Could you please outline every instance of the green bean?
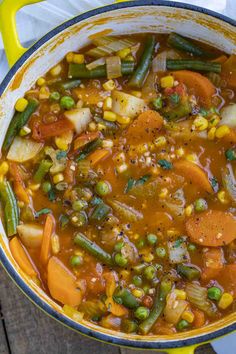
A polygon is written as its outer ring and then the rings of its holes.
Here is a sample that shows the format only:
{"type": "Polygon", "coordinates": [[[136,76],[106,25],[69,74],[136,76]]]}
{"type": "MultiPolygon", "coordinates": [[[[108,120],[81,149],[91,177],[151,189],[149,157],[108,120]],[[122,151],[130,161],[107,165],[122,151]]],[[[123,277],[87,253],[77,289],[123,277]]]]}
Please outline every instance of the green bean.
{"type": "Polygon", "coordinates": [[[169,292],[171,291],[172,285],[171,281],[166,279],[163,279],[160,284],[159,292],[156,296],[152,309],[147,319],[142,322],[139,326],[139,329],[142,334],[147,334],[151,329],[155,323],[162,313],[164,309],[166,301],[166,298],[169,292]]]}
{"type": "Polygon", "coordinates": [[[3,151],[7,151],[7,150],[10,146],[14,138],[20,130],[28,121],[30,117],[35,111],[38,106],[39,102],[31,98],[31,101],[30,99],[26,108],[23,112],[17,112],[12,119],[7,131],[4,142],[2,148],[3,151]]]}
{"type": "Polygon", "coordinates": [[[207,61],[193,60],[180,59],[176,60],[168,59],[167,58],[166,63],[167,70],[185,70],[202,71],[220,73],[221,71],[221,64],[219,63],[207,61]]]}
{"type": "Polygon", "coordinates": [[[99,139],[94,140],[87,144],[84,148],[79,154],[76,159],[77,162],[82,160],[86,158],[91,152],[95,150],[102,145],[102,140],[98,138],[99,139]]]}
{"type": "Polygon", "coordinates": [[[136,308],[140,305],[139,304],[135,296],[127,289],[122,287],[118,287],[115,291],[113,297],[114,301],[115,301],[122,304],[126,307],[132,309],[136,308]]]}
{"type": "Polygon", "coordinates": [[[89,239],[84,235],[81,233],[77,233],[74,239],[74,243],[82,248],[99,260],[108,265],[112,265],[113,263],[111,255],[105,251],[99,246],[94,242],[89,239]]]}
{"type": "Polygon", "coordinates": [[[69,90],[77,87],[81,84],[81,80],[77,79],[75,80],[70,80],[63,82],[62,81],[59,85],[59,87],[64,90],[69,90]]]}
{"type": "Polygon", "coordinates": [[[52,161],[44,159],[40,163],[37,170],[34,175],[33,178],[36,183],[41,183],[45,176],[49,171],[52,165],[53,165],[52,161]]]}
{"type": "Polygon", "coordinates": [[[167,42],[170,46],[182,51],[190,53],[196,56],[205,57],[210,57],[213,55],[212,54],[199,47],[198,45],[194,43],[190,40],[183,37],[175,33],[171,33],[168,38],[168,40],[167,42]]]}
{"type": "Polygon", "coordinates": [[[109,206],[102,202],[103,203],[98,204],[93,211],[91,217],[90,215],[90,220],[96,221],[100,221],[104,219],[109,213],[111,209],[109,206]]]}
{"type": "Polygon", "coordinates": [[[1,181],[0,184],[0,198],[2,201],[4,205],[5,225],[6,223],[7,233],[8,237],[15,235],[17,231],[17,227],[19,223],[19,214],[16,199],[11,187],[10,183],[5,181],[1,181]]]}
{"type": "MultiPolygon", "coordinates": [[[[97,68],[90,70],[87,69],[85,64],[78,64],[70,63],[69,65],[68,78],[91,79],[107,77],[107,74],[106,65],[102,65],[97,67],[97,68]]],[[[133,73],[134,69],[134,62],[122,61],[121,65],[121,69],[122,75],[128,75],[133,73]]]]}
{"type": "Polygon", "coordinates": [[[129,82],[129,86],[135,88],[141,88],[143,84],[149,69],[154,51],[155,47],[155,38],[153,35],[149,35],[146,40],[145,42],[146,42],[144,50],[140,61],[138,65],[129,82]]]}
{"type": "Polygon", "coordinates": [[[182,264],[178,264],[177,267],[177,271],[182,277],[186,278],[191,281],[194,280],[199,279],[200,275],[200,271],[195,267],[194,266],[190,266],[182,264]]]}

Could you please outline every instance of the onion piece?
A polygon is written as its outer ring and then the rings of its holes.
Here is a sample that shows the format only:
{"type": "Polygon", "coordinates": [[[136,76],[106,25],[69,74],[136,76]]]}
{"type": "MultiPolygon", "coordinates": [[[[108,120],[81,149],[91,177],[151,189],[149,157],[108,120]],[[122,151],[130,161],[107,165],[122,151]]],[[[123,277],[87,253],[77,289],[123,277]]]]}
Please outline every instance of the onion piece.
{"type": "Polygon", "coordinates": [[[232,128],[236,128],[236,104],[231,104],[227,106],[226,106],[222,109],[220,113],[221,113],[222,118],[219,124],[222,125],[227,125],[232,128]]]}
{"type": "Polygon", "coordinates": [[[112,56],[106,58],[106,62],[107,78],[109,79],[113,79],[118,78],[122,76],[121,67],[121,60],[119,56],[112,56]]]}
{"type": "Polygon", "coordinates": [[[222,179],[223,185],[230,197],[233,202],[236,203],[236,182],[235,177],[232,168],[233,167],[229,164],[227,164],[227,165],[223,171],[222,174],[222,179]]]}
{"type": "Polygon", "coordinates": [[[133,41],[128,39],[120,39],[109,37],[105,37],[101,38],[98,38],[92,42],[98,46],[95,48],[90,49],[86,54],[93,57],[98,58],[109,55],[123,49],[132,47],[137,43],[133,41]]]}
{"type": "Polygon", "coordinates": [[[169,259],[170,263],[175,264],[182,263],[188,261],[190,261],[190,259],[186,244],[182,239],[178,239],[175,241],[169,241],[168,244],[169,259]]]}
{"type": "Polygon", "coordinates": [[[86,65],[86,67],[88,70],[92,70],[98,67],[99,66],[105,65],[106,61],[106,59],[107,58],[103,57],[98,59],[94,61],[93,61],[86,65]]]}
{"type": "Polygon", "coordinates": [[[188,283],[186,287],[186,291],[189,301],[193,304],[198,308],[203,311],[209,316],[211,317],[215,316],[217,312],[217,308],[216,307],[212,302],[207,299],[207,289],[203,287],[202,287],[196,283],[188,283]]]}
{"type": "Polygon", "coordinates": [[[169,59],[179,59],[180,57],[180,56],[176,51],[172,50],[166,50],[168,51],[164,51],[158,54],[157,55],[153,60],[152,65],[153,72],[163,72],[167,70],[166,67],[166,60],[169,59]]]}
{"type": "Polygon", "coordinates": [[[183,312],[184,312],[188,305],[187,301],[183,300],[177,300],[176,298],[176,294],[173,290],[167,297],[166,304],[164,311],[164,315],[165,319],[168,323],[172,323],[172,324],[176,325],[180,319],[183,312]]]}

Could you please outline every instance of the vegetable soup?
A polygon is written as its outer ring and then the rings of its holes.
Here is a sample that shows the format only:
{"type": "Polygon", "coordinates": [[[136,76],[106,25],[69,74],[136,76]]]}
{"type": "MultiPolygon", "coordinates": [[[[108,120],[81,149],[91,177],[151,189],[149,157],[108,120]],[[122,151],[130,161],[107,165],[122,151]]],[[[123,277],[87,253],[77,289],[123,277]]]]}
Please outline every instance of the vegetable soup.
{"type": "Polygon", "coordinates": [[[234,311],[236,303],[236,105],[235,97],[236,81],[236,55],[230,55],[172,32],[168,35],[148,34],[117,37],[95,37],[90,45],[76,52],[71,52],[44,76],[39,78],[33,87],[15,102],[15,114],[8,128],[2,148],[0,168],[0,189],[1,213],[13,257],[21,269],[56,301],[67,315],[79,321],[83,318],[106,328],[128,333],[147,335],[171,334],[204,326],[234,311]]]}

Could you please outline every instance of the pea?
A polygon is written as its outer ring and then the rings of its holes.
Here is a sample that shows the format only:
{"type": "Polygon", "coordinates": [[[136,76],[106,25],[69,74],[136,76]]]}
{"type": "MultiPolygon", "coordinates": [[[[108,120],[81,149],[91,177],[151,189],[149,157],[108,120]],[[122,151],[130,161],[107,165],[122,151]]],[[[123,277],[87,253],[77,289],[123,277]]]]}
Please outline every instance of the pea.
{"type": "Polygon", "coordinates": [[[156,244],[158,239],[156,235],[155,234],[151,234],[151,233],[147,235],[147,242],[151,245],[155,245],[156,244]]]}
{"type": "Polygon", "coordinates": [[[142,321],[148,318],[150,311],[148,308],[141,306],[139,307],[135,310],[134,315],[137,319],[142,321]]]}
{"type": "Polygon", "coordinates": [[[135,286],[140,287],[142,284],[142,277],[137,275],[134,275],[132,281],[135,286]]]}
{"type": "Polygon", "coordinates": [[[50,95],[50,99],[54,101],[59,101],[60,99],[60,93],[56,91],[54,93],[53,91],[50,95]]]}
{"type": "Polygon", "coordinates": [[[87,214],[85,212],[81,211],[82,212],[76,212],[72,213],[71,217],[70,218],[71,223],[75,226],[78,227],[84,226],[87,222],[88,221],[87,214]]]}
{"type": "Polygon", "coordinates": [[[42,188],[43,192],[46,193],[47,193],[51,190],[52,186],[50,182],[49,181],[45,181],[44,183],[43,181],[42,188]]]}
{"type": "Polygon", "coordinates": [[[196,245],[191,243],[188,245],[188,250],[192,252],[196,251],[196,245]]]}
{"type": "Polygon", "coordinates": [[[77,200],[72,203],[72,207],[74,211],[80,211],[88,206],[88,203],[86,201],[82,200],[77,200]]]}
{"type": "Polygon", "coordinates": [[[60,104],[61,108],[68,110],[73,108],[75,104],[75,102],[73,98],[69,96],[63,96],[60,101],[60,104]]]}
{"type": "Polygon", "coordinates": [[[96,193],[100,196],[105,196],[110,193],[111,189],[111,188],[109,183],[105,181],[99,181],[96,185],[95,189],[96,193]]]}
{"type": "Polygon", "coordinates": [[[70,264],[74,267],[79,266],[83,264],[83,258],[81,256],[75,255],[71,257],[70,260],[70,264]]]}
{"type": "Polygon", "coordinates": [[[156,248],[156,255],[161,258],[164,258],[166,256],[166,252],[165,248],[161,247],[157,247],[159,248],[156,248]]]}
{"type": "Polygon", "coordinates": [[[208,206],[206,200],[202,198],[200,198],[196,200],[194,204],[195,209],[197,212],[201,212],[205,210],[207,210],[208,206]]]}
{"type": "Polygon", "coordinates": [[[124,246],[124,242],[120,241],[118,242],[117,242],[114,248],[114,249],[116,252],[120,252],[121,250],[124,246]]]}
{"type": "Polygon", "coordinates": [[[213,286],[214,287],[210,287],[207,292],[208,296],[209,299],[219,301],[222,295],[222,292],[220,288],[213,286]]]}
{"type": "Polygon", "coordinates": [[[144,247],[145,245],[145,240],[141,239],[137,241],[136,246],[139,250],[140,249],[144,247]]]}
{"type": "Polygon", "coordinates": [[[145,277],[147,280],[151,280],[155,278],[156,274],[156,268],[154,266],[150,265],[151,266],[148,266],[145,268],[143,273],[145,277]]]}
{"type": "Polygon", "coordinates": [[[183,320],[181,320],[177,323],[176,328],[180,331],[181,331],[188,328],[189,326],[189,322],[186,322],[188,321],[181,319],[183,320]]]}
{"type": "Polygon", "coordinates": [[[128,319],[123,319],[121,325],[122,330],[126,333],[133,333],[137,331],[138,326],[136,322],[128,319]]]}
{"type": "Polygon", "coordinates": [[[117,253],[114,258],[116,264],[121,267],[125,267],[128,263],[128,261],[121,253],[117,253]]]}

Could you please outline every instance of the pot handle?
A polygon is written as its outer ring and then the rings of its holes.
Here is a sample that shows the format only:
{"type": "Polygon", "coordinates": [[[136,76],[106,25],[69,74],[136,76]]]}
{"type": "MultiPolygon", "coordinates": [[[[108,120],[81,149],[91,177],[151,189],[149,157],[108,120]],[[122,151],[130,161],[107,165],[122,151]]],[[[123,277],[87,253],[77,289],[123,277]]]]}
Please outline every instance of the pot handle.
{"type": "Polygon", "coordinates": [[[8,62],[11,68],[17,60],[22,56],[27,49],[22,46],[20,42],[19,37],[17,32],[16,19],[15,19],[17,11],[21,8],[27,5],[37,3],[46,0],[3,0],[0,6],[0,30],[2,35],[3,41],[4,46],[8,62]]]}
{"type": "Polygon", "coordinates": [[[166,350],[164,351],[167,352],[169,354],[194,354],[195,350],[198,346],[199,345],[195,345],[191,346],[179,348],[172,349],[166,350]]]}

